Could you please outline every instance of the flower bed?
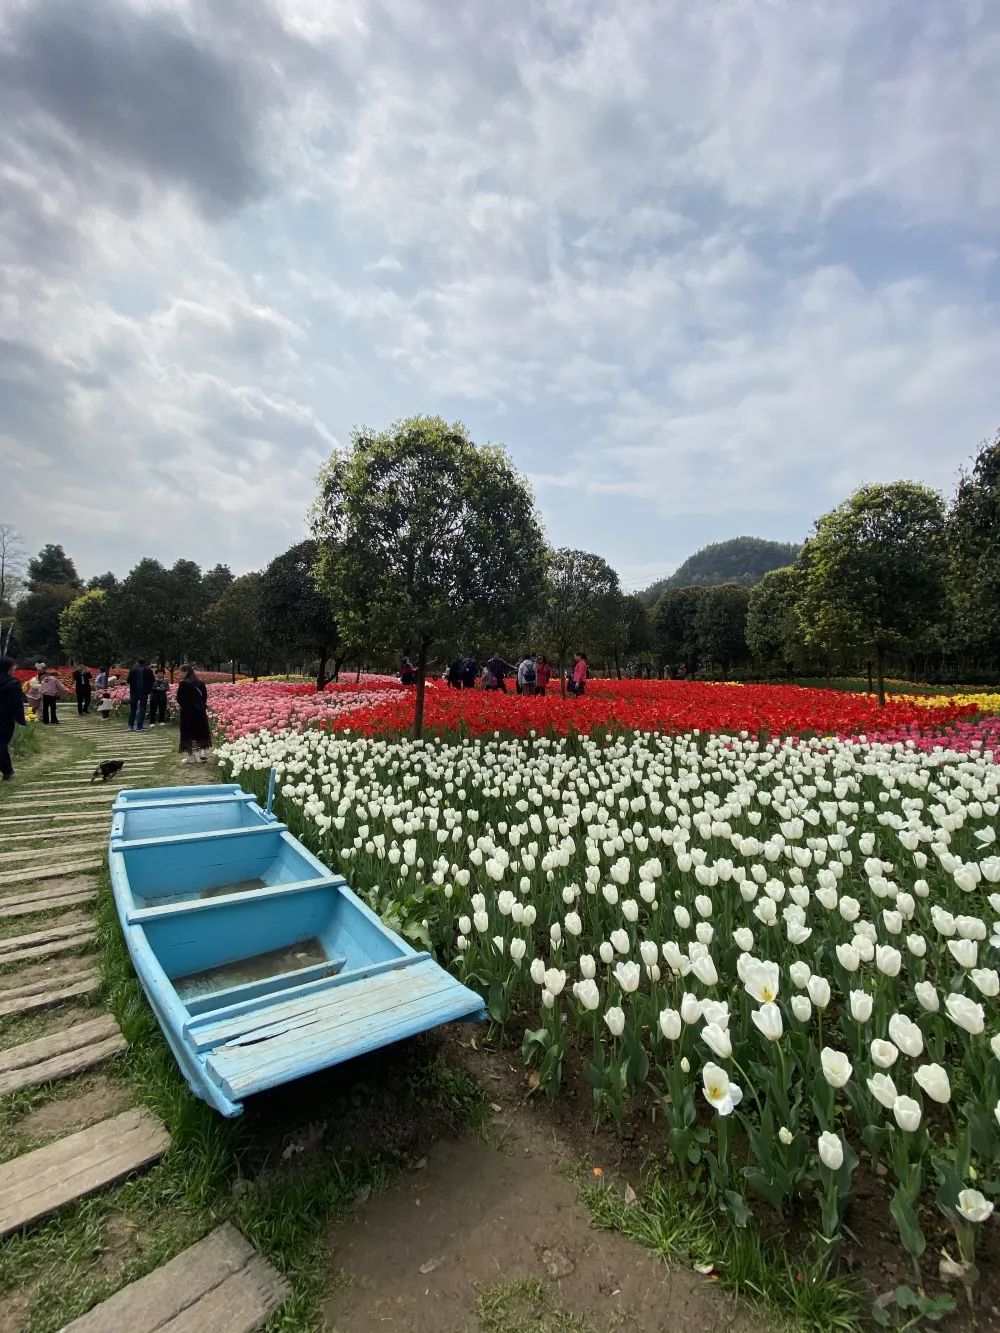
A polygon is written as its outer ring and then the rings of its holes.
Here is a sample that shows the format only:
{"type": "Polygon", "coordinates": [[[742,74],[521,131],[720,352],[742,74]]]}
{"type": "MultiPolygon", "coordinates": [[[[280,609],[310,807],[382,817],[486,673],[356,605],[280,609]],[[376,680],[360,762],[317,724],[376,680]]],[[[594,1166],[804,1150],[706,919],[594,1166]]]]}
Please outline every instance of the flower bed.
{"type": "Polygon", "coordinates": [[[434,943],[445,960],[483,994],[497,1023],[533,1012],[521,1048],[549,1096],[558,1096],[564,1063],[582,1044],[596,1107],[612,1119],[653,1097],[663,1115],[663,1148],[681,1172],[742,1224],[761,1205],[778,1212],[803,1206],[831,1244],[851,1218],[852,1176],[862,1157],[874,1182],[885,1172],[900,1244],[918,1263],[925,1249],[926,1201],[934,1198],[955,1232],[951,1261],[963,1275],[992,1209],[1000,1147],[1000,973],[1000,860],[994,823],[1000,815],[1000,776],[985,756],[931,753],[897,744],[674,734],[414,742],[310,732],[245,735],[220,751],[233,776],[262,790],[270,765],[278,767],[281,815],[401,929],[434,943]]]}

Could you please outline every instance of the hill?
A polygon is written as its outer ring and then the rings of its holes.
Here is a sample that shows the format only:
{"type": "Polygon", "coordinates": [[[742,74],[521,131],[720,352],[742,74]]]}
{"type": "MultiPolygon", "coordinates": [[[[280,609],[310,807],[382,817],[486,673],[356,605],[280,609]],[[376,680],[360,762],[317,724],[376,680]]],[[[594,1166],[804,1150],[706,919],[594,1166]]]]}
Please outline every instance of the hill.
{"type": "Polygon", "coordinates": [[[642,601],[651,606],[666,588],[708,586],[733,582],[749,587],[754,585],[770,570],[794,563],[801,548],[796,544],[771,541],[747,536],[742,536],[727,541],[708,545],[686,559],[669,578],[657,581],[641,593],[642,601]]]}

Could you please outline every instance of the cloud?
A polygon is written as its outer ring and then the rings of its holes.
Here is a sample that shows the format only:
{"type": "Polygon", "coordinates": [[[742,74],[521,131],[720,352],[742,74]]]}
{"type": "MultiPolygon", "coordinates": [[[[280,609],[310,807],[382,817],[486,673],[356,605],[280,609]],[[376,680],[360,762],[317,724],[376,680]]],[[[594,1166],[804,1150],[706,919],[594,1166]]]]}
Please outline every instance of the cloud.
{"type": "Polygon", "coordinates": [[[993,385],[1000,343],[996,257],[1000,175],[989,114],[1000,69],[1000,19],[976,0],[939,7],[720,0],[709,7],[668,0],[516,0],[497,8],[318,0],[11,0],[0,21],[0,448],[13,456],[13,515],[33,544],[61,539],[87,569],[129,564],[149,547],[251,568],[300,536],[319,461],[355,422],[379,425],[417,409],[464,417],[478,438],[503,438],[534,481],[556,544],[589,542],[627,571],[664,571],[704,541],[755,530],[791,540],[860,481],[908,474],[947,488],[957,465],[996,424],[993,385]]]}

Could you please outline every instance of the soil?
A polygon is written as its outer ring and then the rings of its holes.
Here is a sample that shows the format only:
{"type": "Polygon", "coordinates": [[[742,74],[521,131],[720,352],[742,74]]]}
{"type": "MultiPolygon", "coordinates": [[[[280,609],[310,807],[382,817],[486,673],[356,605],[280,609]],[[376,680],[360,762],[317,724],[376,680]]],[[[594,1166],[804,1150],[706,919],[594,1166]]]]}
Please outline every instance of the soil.
{"type": "Polygon", "coordinates": [[[668,1269],[646,1250],[618,1235],[594,1230],[576,1183],[554,1169],[571,1159],[570,1148],[555,1134],[541,1135],[532,1115],[517,1111],[497,1116],[501,1147],[472,1135],[436,1143],[397,1189],[365,1203],[356,1220],[338,1229],[332,1237],[332,1263],[348,1280],[324,1306],[328,1326],[337,1333],[365,1333],[375,1329],[405,1333],[457,1333],[474,1328],[476,1287],[529,1278],[543,1279],[555,1288],[560,1305],[595,1322],[598,1328],[627,1328],[638,1333],[719,1333],[760,1328],[720,1290],[693,1272],[668,1269]]]}
{"type": "Polygon", "coordinates": [[[128,1105],[128,1096],[122,1087],[98,1074],[87,1089],[72,1096],[50,1101],[26,1113],[16,1124],[15,1131],[18,1136],[31,1141],[57,1137],[80,1129],[117,1113],[128,1105]]]}
{"type": "Polygon", "coordinates": [[[0,1295],[0,1329],[5,1333],[21,1333],[28,1328],[31,1308],[36,1288],[32,1286],[19,1288],[0,1295]]]}

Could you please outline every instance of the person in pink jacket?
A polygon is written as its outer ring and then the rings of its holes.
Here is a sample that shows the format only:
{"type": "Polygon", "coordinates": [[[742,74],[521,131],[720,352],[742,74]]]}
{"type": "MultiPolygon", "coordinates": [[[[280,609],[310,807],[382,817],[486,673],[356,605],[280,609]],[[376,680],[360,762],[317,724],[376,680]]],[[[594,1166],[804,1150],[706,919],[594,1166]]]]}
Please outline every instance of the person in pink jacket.
{"type": "Polygon", "coordinates": [[[59,697],[69,697],[70,691],[66,688],[55,673],[43,673],[40,685],[40,692],[42,703],[42,724],[58,725],[57,708],[57,701],[59,697]]]}
{"type": "Polygon", "coordinates": [[[582,696],[585,692],[586,682],[588,675],[588,663],[586,655],[581,652],[576,652],[573,670],[568,685],[571,694],[582,696]]]}

